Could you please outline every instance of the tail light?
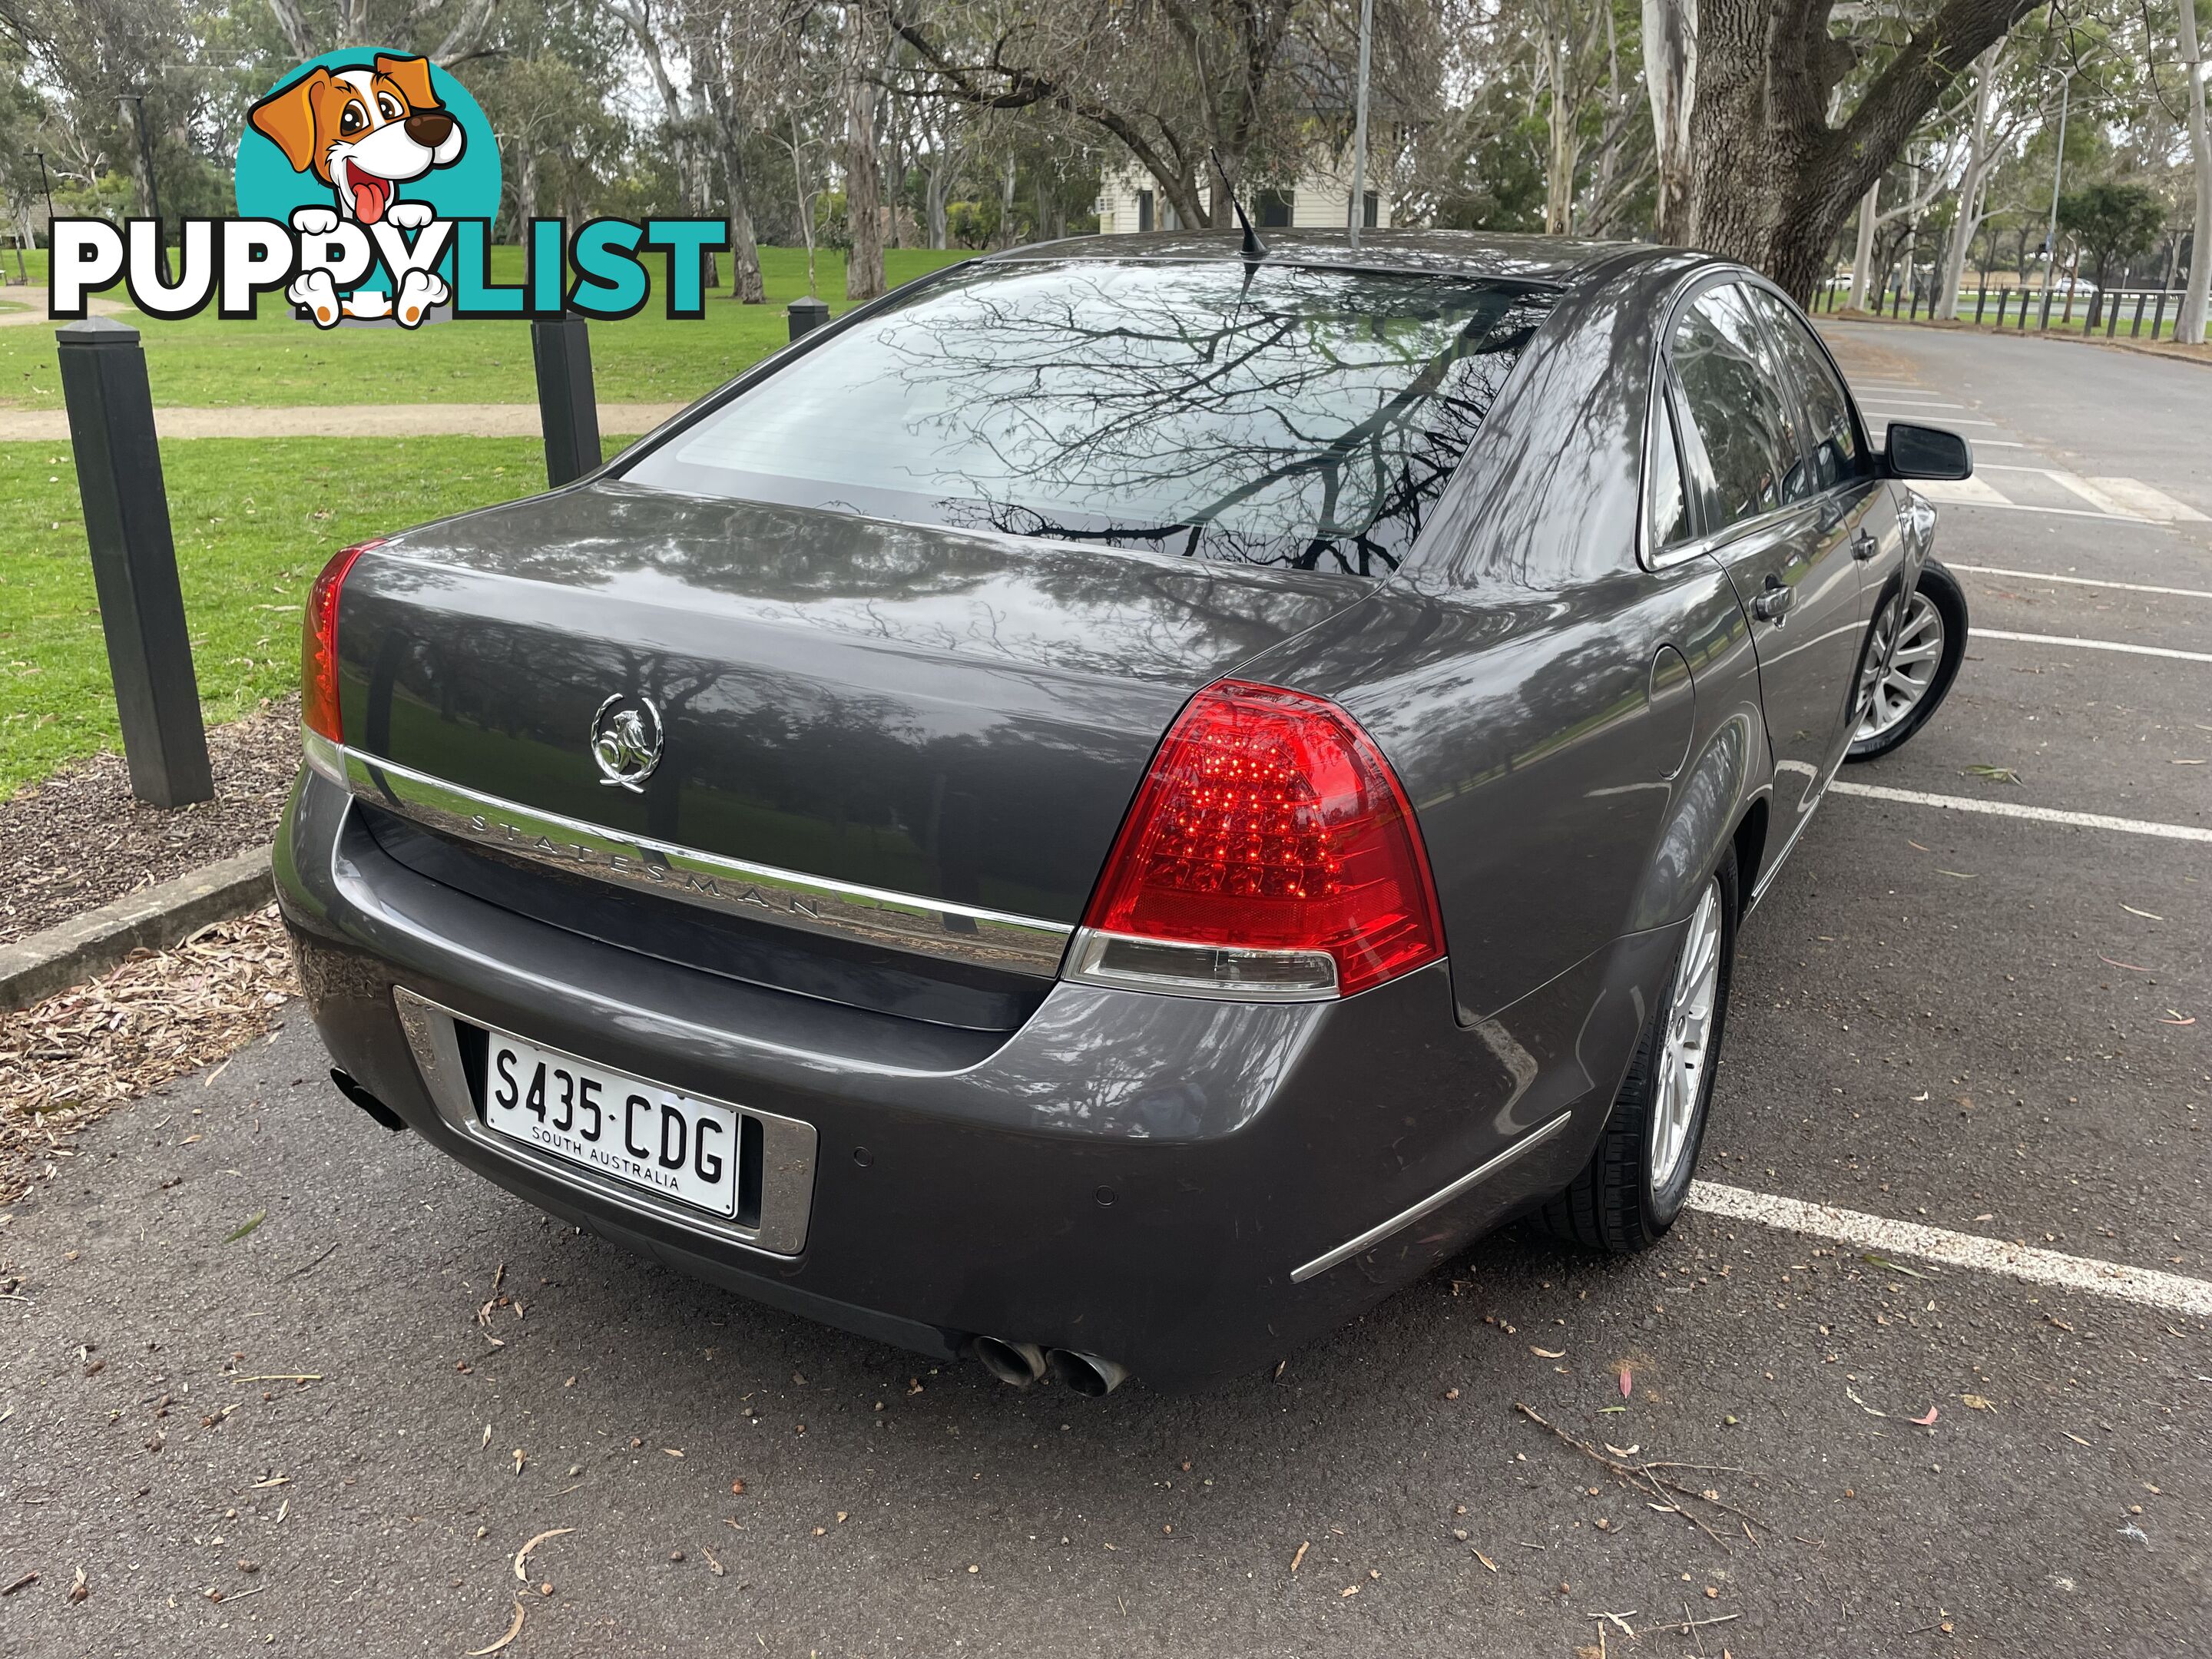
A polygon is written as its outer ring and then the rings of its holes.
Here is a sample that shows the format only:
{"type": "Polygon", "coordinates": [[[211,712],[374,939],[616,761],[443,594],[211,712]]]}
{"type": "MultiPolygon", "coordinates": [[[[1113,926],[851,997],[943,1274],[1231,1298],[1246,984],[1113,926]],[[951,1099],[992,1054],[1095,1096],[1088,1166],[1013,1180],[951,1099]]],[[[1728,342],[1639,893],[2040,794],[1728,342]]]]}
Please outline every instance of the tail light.
{"type": "Polygon", "coordinates": [[[1346,711],[1319,697],[1266,685],[1226,679],[1202,690],[1185,708],[1164,740],[1118,836],[1070,957],[1069,976],[1094,982],[1194,994],[1285,1001],[1354,994],[1442,957],[1444,943],[1429,866],[1408,802],[1380,751],[1346,711]]]}
{"type": "Polygon", "coordinates": [[[350,568],[361,555],[383,544],[374,540],[343,549],[330,560],[312,586],[303,619],[301,690],[301,720],[304,730],[336,745],[343,742],[337,683],[337,618],[342,586],[350,568]]]}

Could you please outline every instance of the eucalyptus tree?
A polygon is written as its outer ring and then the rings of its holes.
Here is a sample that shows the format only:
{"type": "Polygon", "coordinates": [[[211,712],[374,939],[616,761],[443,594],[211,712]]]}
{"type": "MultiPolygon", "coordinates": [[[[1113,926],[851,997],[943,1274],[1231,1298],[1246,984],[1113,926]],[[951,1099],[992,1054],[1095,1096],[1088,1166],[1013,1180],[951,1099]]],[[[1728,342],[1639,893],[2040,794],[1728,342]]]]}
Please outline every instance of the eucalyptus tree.
{"type": "Polygon", "coordinates": [[[1896,14],[1844,13],[1834,0],[1698,0],[1693,101],[1690,124],[1692,166],[1686,240],[1760,268],[1802,301],[1809,298],[1844,220],[1941,103],[1956,99],[1979,57],[2036,8],[2035,0],[1905,0],[1896,14]]]}
{"type": "MultiPolygon", "coordinates": [[[[1210,227],[1226,211],[1222,188],[1294,181],[1317,149],[1348,138],[1356,6],[1339,0],[1155,0],[1142,5],[1095,0],[887,0],[890,26],[909,51],[896,70],[901,91],[994,112],[1052,111],[1120,146],[1188,226],[1210,227]]],[[[1437,10],[1430,0],[1376,0],[1374,85],[1377,106],[1399,112],[1401,125],[1422,118],[1435,103],[1437,10]]]]}

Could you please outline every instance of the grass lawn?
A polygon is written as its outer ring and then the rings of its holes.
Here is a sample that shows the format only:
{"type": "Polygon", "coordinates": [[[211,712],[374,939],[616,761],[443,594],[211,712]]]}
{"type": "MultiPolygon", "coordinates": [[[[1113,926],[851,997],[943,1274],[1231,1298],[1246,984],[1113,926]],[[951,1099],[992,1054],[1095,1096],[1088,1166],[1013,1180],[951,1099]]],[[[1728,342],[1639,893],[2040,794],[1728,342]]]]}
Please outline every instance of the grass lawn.
{"type": "MultiPolygon", "coordinates": [[[[299,613],[307,586],[330,554],[348,543],[544,488],[542,447],[537,440],[441,437],[410,440],[189,440],[163,445],[164,471],[204,711],[210,724],[236,717],[297,685],[299,613]]],[[[0,442],[0,799],[67,762],[117,744],[119,733],[68,444],[0,442]]],[[[143,331],[156,406],[349,404],[383,402],[534,402],[536,392],[526,323],[443,323],[420,331],[343,329],[320,333],[264,300],[261,320],[161,322],[130,314],[143,331]]],[[[647,313],[592,329],[596,386],[603,402],[689,400],[729,379],[786,339],[785,303],[805,292],[804,252],[763,250],[770,304],[751,307],[711,297],[704,320],[676,323],[647,313]]],[[[54,340],[43,325],[0,329],[0,406],[59,407],[54,340]]],[[[909,250],[887,252],[887,275],[895,284],[965,256],[909,250]]],[[[827,251],[817,260],[821,293],[842,310],[843,258],[827,251]]],[[[495,279],[520,280],[520,253],[495,250],[495,279]]],[[[43,252],[32,258],[32,279],[43,282],[43,252]]]]}
{"type": "MultiPolygon", "coordinates": [[[[222,321],[210,310],[182,322],[161,322],[130,312],[122,315],[143,331],[154,399],[157,406],[304,405],[443,402],[533,403],[537,396],[526,322],[456,322],[427,325],[414,334],[397,328],[339,328],[323,332],[291,317],[281,295],[264,295],[255,321],[222,321]]],[[[806,292],[804,250],[762,250],[769,304],[743,307],[723,295],[709,296],[703,319],[672,322],[660,313],[665,289],[656,260],[648,307],[629,320],[591,325],[594,379],[602,402],[686,402],[724,382],[787,339],[786,304],[806,292]]],[[[44,325],[0,329],[0,407],[60,408],[55,340],[44,325]]],[[[970,255],[921,250],[890,250],[885,256],[887,278],[894,286],[970,255]]],[[[817,256],[820,292],[836,312],[845,309],[842,252],[826,249],[817,256]]],[[[524,273],[520,249],[496,248],[491,265],[495,282],[518,283],[524,273]]],[[[43,283],[43,252],[36,255],[31,274],[43,283]]]]}
{"type": "MultiPolygon", "coordinates": [[[[537,440],[441,438],[368,441],[202,439],[164,445],[164,471],[204,716],[210,724],[236,717],[298,685],[300,614],[307,587],[330,555],[343,545],[449,514],[543,489],[543,447],[537,440]]],[[[64,444],[0,442],[0,799],[65,763],[119,744],[117,716],[73,470],[64,444]]]]}

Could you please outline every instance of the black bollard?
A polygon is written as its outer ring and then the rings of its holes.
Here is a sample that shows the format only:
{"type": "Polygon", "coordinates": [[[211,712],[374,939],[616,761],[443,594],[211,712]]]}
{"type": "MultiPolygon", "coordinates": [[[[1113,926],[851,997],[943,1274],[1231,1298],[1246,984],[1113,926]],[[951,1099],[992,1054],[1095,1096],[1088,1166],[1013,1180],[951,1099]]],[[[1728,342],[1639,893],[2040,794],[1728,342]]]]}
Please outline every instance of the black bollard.
{"type": "Polygon", "coordinates": [[[806,296],[792,302],[787,308],[788,340],[795,342],[811,331],[826,324],[830,318],[830,309],[826,303],[817,297],[806,296]]]}
{"type": "Polygon", "coordinates": [[[95,315],[58,328],[59,365],[96,591],[134,796],[165,810],[213,799],[214,790],[176,560],[143,350],[136,327],[95,315]]]}
{"type": "Polygon", "coordinates": [[[531,326],[549,486],[557,488],[599,468],[603,458],[586,319],[566,313],[557,317],[533,319],[531,326]]]}

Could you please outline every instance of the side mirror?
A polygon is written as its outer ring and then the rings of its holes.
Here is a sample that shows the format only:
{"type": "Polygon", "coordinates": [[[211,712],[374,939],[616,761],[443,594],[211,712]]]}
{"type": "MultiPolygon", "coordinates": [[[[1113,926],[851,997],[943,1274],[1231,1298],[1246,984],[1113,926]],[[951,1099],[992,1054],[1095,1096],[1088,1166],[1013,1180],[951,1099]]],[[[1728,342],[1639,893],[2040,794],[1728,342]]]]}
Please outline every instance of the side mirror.
{"type": "Polygon", "coordinates": [[[1974,470],[1971,449],[1966,439],[1947,429],[1893,421],[1887,428],[1886,463],[1888,475],[1903,480],[1957,481],[1971,477],[1974,470]]]}

